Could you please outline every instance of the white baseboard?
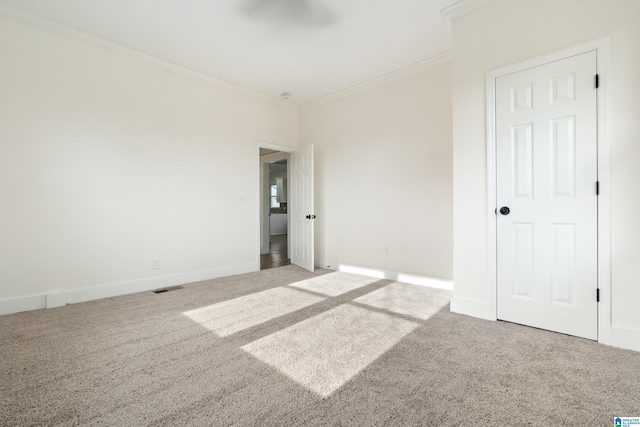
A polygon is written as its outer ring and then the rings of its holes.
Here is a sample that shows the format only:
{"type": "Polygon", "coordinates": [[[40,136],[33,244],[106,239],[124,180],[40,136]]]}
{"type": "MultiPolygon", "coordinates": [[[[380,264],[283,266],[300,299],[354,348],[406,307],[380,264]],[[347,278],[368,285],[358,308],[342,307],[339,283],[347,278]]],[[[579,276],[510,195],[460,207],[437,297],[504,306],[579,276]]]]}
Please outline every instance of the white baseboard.
{"type": "MultiPolygon", "coordinates": [[[[601,339],[598,341],[602,344],[608,345],[629,350],[640,351],[640,330],[636,330],[612,326],[605,331],[600,331],[601,339]]],[[[484,302],[454,297],[451,300],[451,312],[462,314],[478,318],[495,321],[496,319],[490,315],[490,308],[488,303],[484,302]]]]}
{"type": "Polygon", "coordinates": [[[11,314],[26,311],[41,309],[46,307],[46,295],[29,295],[31,296],[26,296],[6,299],[0,300],[0,315],[11,314]]]}
{"type": "Polygon", "coordinates": [[[391,280],[406,283],[453,291],[453,283],[451,280],[418,275],[386,270],[342,264],[338,264],[337,270],[375,278],[391,280]]]}
{"type": "Polygon", "coordinates": [[[450,309],[452,313],[453,312],[470,316],[487,320],[497,320],[489,315],[490,308],[488,303],[480,301],[465,299],[457,297],[453,297],[451,300],[451,305],[450,309]]]}
{"type": "Polygon", "coordinates": [[[260,268],[258,263],[251,263],[242,265],[202,270],[180,274],[107,284],[91,287],[68,290],[54,291],[42,295],[28,296],[0,300],[0,315],[9,314],[37,309],[58,307],[70,304],[152,290],[164,287],[178,285],[256,271],[260,268]]]}
{"type": "Polygon", "coordinates": [[[607,332],[607,336],[606,340],[600,340],[601,343],[612,346],[636,351],[640,351],[640,330],[636,330],[612,326],[607,332]]]}

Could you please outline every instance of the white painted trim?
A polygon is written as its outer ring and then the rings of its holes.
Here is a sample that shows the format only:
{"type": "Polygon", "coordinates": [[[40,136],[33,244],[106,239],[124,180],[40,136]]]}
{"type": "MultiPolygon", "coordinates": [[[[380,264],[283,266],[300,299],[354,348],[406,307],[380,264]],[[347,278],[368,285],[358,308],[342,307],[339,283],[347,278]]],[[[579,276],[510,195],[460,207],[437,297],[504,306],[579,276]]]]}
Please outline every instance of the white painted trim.
{"type": "Polygon", "coordinates": [[[270,204],[268,186],[270,175],[268,164],[269,163],[260,158],[259,172],[259,211],[260,223],[259,227],[260,241],[260,255],[268,254],[270,251],[270,204]]]}
{"type": "Polygon", "coordinates": [[[604,344],[640,352],[640,331],[619,327],[613,326],[608,329],[608,337],[607,342],[602,342],[604,344]]]}
{"type": "Polygon", "coordinates": [[[303,111],[311,108],[320,105],[335,101],[342,98],[359,93],[371,88],[420,72],[449,61],[451,61],[452,55],[451,51],[447,51],[432,57],[406,67],[355,85],[305,103],[300,104],[299,111],[303,111]]]}
{"type": "Polygon", "coordinates": [[[258,157],[260,157],[259,151],[261,147],[262,148],[279,151],[287,153],[291,153],[295,151],[296,147],[287,146],[278,144],[271,143],[266,141],[257,140],[256,143],[257,148],[258,152],[258,157]]]}
{"type": "Polygon", "coordinates": [[[460,17],[478,9],[496,0],[461,0],[441,10],[441,13],[445,15],[449,20],[454,20],[460,17]]]}
{"type": "Polygon", "coordinates": [[[252,263],[227,267],[208,269],[179,274],[113,283],[90,287],[56,291],[45,294],[0,300],[0,315],[8,314],[44,308],[53,308],[71,304],[140,292],[148,291],[164,287],[184,284],[257,271],[259,270],[259,264],[252,263]]]}
{"type": "Polygon", "coordinates": [[[59,36],[137,61],[156,68],[186,77],[222,89],[237,93],[259,101],[266,102],[287,110],[298,111],[298,107],[291,103],[236,85],[231,84],[213,77],[173,63],[118,44],[59,23],[29,13],[6,5],[0,5],[0,16],[55,34],[59,36]]]}
{"type": "Polygon", "coordinates": [[[31,295],[20,297],[0,300],[0,315],[4,315],[46,308],[46,295],[31,295]]]}
{"type": "Polygon", "coordinates": [[[490,306],[487,302],[472,300],[456,297],[452,297],[450,307],[450,311],[453,312],[487,320],[497,320],[490,315],[490,306]]]}
{"type": "MultiPolygon", "coordinates": [[[[610,106],[611,86],[610,59],[610,38],[606,37],[599,40],[597,51],[597,71],[599,75],[599,88],[597,92],[598,112],[598,177],[600,184],[600,194],[598,200],[598,284],[600,291],[600,302],[598,308],[598,342],[614,345],[626,348],[631,348],[624,345],[613,344],[612,336],[615,332],[612,324],[611,271],[611,217],[610,213],[611,203],[611,151],[608,114],[610,106]]],[[[636,339],[636,350],[640,350],[639,345],[640,339],[636,339]]]]}
{"type": "Polygon", "coordinates": [[[374,278],[390,280],[406,283],[453,291],[453,284],[451,280],[419,275],[386,270],[357,266],[346,264],[338,264],[337,271],[352,273],[374,278]]]}
{"type": "Polygon", "coordinates": [[[496,197],[496,174],[495,81],[498,77],[517,72],[591,51],[596,51],[597,72],[600,77],[600,86],[597,92],[598,110],[597,116],[598,138],[598,179],[600,183],[600,195],[598,199],[598,283],[601,298],[598,309],[598,341],[604,344],[612,344],[613,328],[611,322],[611,286],[610,282],[611,260],[610,242],[611,236],[610,212],[611,198],[611,179],[609,121],[608,115],[610,102],[610,75],[609,71],[610,57],[610,37],[604,37],[580,45],[490,71],[486,74],[487,160],[488,270],[488,286],[489,316],[493,319],[497,318],[497,256],[496,197]]]}

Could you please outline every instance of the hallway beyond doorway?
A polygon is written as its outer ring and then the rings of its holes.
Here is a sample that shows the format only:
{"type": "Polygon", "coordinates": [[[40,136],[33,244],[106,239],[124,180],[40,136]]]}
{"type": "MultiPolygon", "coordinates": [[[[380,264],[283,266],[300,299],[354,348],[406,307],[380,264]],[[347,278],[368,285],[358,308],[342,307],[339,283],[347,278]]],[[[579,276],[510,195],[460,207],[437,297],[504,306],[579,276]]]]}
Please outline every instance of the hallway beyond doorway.
{"type": "Polygon", "coordinates": [[[277,235],[271,235],[270,240],[269,253],[260,255],[260,268],[261,270],[283,266],[289,265],[291,260],[287,258],[287,234],[281,234],[277,235]]]}

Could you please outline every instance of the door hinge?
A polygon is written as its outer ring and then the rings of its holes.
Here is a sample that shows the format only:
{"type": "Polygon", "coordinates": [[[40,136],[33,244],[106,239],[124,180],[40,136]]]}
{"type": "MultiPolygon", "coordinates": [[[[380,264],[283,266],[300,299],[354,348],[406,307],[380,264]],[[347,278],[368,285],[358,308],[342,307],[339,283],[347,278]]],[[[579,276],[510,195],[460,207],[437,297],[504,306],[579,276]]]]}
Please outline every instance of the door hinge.
{"type": "Polygon", "coordinates": [[[600,302],[600,292],[599,288],[597,288],[596,297],[596,301],[599,302],[600,302]]]}
{"type": "Polygon", "coordinates": [[[595,76],[595,88],[599,88],[599,76],[597,73],[595,76]]]}
{"type": "Polygon", "coordinates": [[[599,181],[596,181],[596,195],[599,195],[600,191],[600,188],[599,181]]]}

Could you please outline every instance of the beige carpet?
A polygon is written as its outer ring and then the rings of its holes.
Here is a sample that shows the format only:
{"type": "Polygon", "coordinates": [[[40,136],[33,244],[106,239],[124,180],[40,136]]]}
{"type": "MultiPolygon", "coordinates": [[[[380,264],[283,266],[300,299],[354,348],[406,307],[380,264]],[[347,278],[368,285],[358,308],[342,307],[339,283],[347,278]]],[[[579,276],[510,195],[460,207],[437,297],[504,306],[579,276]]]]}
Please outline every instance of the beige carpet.
{"type": "Polygon", "coordinates": [[[582,339],[501,322],[490,322],[449,313],[450,292],[344,273],[321,271],[312,274],[292,265],[260,272],[186,285],[181,289],[158,294],[150,292],[0,317],[0,426],[56,425],[155,426],[201,425],[206,426],[233,425],[365,425],[612,426],[614,416],[640,416],[640,353],[616,349],[582,339]]]}

